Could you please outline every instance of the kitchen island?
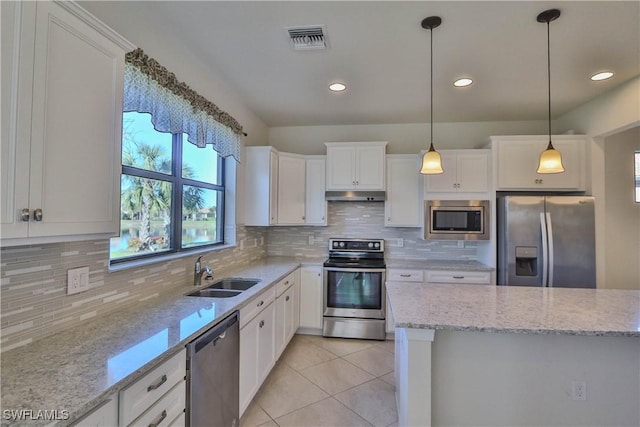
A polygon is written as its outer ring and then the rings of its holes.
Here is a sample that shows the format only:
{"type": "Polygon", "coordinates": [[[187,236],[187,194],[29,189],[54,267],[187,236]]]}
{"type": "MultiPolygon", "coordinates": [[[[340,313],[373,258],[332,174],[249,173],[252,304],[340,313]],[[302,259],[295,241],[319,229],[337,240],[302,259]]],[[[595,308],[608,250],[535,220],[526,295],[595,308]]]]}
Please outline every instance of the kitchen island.
{"type": "Polygon", "coordinates": [[[469,285],[428,285],[387,281],[387,293],[396,328],[396,388],[400,426],[457,425],[511,425],[638,426],[640,422],[640,292],[623,290],[504,287],[469,285]]]}

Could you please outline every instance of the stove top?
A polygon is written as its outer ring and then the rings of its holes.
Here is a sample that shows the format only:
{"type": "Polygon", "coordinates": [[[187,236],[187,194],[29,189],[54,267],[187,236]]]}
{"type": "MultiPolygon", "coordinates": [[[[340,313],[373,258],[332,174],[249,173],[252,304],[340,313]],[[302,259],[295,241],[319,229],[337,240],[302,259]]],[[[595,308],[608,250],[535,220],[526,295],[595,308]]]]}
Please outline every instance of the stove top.
{"type": "Polygon", "coordinates": [[[329,258],[324,264],[325,267],[351,268],[385,268],[384,255],[384,239],[361,239],[329,238],[329,258]]]}

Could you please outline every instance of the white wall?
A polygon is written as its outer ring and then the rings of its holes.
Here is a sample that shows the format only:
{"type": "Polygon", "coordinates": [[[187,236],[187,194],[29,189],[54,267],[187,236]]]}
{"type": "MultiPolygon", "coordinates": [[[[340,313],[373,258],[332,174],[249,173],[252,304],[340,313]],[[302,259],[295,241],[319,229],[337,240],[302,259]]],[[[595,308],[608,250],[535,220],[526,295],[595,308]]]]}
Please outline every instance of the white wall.
{"type": "Polygon", "coordinates": [[[634,152],[640,150],[640,126],[605,138],[604,142],[605,180],[605,192],[606,196],[605,211],[605,276],[604,286],[608,288],[633,289],[640,289],[640,204],[634,201],[635,188],[634,177],[634,152]]]}
{"type": "MultiPolygon", "coordinates": [[[[407,123],[405,124],[381,124],[317,126],[275,127],[269,129],[269,144],[281,151],[305,154],[326,154],[325,142],[370,141],[388,141],[387,154],[416,154],[428,148],[429,134],[429,123],[407,123]]],[[[434,123],[434,146],[438,149],[479,148],[485,146],[490,135],[524,135],[547,134],[547,121],[514,121],[512,122],[478,122],[434,123]]]]}

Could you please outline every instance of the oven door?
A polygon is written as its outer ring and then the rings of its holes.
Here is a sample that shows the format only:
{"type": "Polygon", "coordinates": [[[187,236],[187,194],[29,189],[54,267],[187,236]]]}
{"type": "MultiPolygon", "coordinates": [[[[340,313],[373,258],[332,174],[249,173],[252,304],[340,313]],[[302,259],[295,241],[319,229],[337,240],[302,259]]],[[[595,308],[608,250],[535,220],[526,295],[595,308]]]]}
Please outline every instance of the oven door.
{"type": "Polygon", "coordinates": [[[343,317],[373,319],[384,319],[386,306],[385,277],[385,269],[342,268],[336,267],[324,267],[323,315],[329,317],[343,317]]]}

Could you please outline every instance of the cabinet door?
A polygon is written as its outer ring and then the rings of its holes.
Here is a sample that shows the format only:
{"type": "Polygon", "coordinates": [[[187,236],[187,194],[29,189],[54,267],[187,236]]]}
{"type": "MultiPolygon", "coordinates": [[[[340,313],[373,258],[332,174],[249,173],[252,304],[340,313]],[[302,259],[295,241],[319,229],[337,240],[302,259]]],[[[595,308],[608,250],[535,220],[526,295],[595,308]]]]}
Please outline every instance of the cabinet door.
{"type": "Polygon", "coordinates": [[[99,408],[94,410],[89,414],[72,424],[73,427],[78,426],[106,427],[118,425],[118,401],[116,397],[114,397],[101,405],[99,408]]]}
{"type": "Polygon", "coordinates": [[[443,174],[425,175],[425,190],[428,192],[456,192],[457,176],[457,155],[453,152],[449,151],[447,152],[443,150],[439,153],[441,154],[443,174]]]}
{"type": "Polygon", "coordinates": [[[32,210],[42,209],[42,221],[30,221],[29,236],[44,236],[101,233],[117,234],[119,229],[120,166],[124,56],[124,50],[56,3],[50,2],[37,2],[34,64],[29,206],[32,210]]]}
{"type": "Polygon", "coordinates": [[[251,401],[259,386],[258,371],[258,326],[259,322],[254,319],[241,329],[240,334],[240,376],[239,391],[240,413],[242,414],[251,401]]]}
{"type": "Polygon", "coordinates": [[[357,147],[356,156],[356,190],[385,190],[385,146],[373,146],[371,147],[357,147]]]}
{"type": "Polygon", "coordinates": [[[420,186],[420,182],[422,177],[419,173],[419,160],[417,156],[393,155],[388,155],[387,160],[386,176],[387,184],[387,192],[385,204],[385,226],[390,227],[421,227],[421,218],[420,213],[422,201],[420,186]]]}
{"type": "Polygon", "coordinates": [[[327,150],[327,167],[326,190],[342,190],[355,189],[355,163],[356,149],[353,147],[329,147],[327,150]]]}
{"type": "Polygon", "coordinates": [[[529,188],[536,186],[537,175],[536,170],[541,146],[540,142],[534,141],[516,141],[507,143],[500,143],[498,147],[498,189],[506,189],[529,188]]]}
{"type": "Polygon", "coordinates": [[[472,153],[466,152],[457,154],[457,191],[464,192],[485,192],[489,191],[489,153],[483,149],[481,153],[472,153]]]}
{"type": "Polygon", "coordinates": [[[278,213],[278,175],[279,171],[278,164],[278,154],[270,150],[269,158],[269,162],[270,166],[269,171],[269,225],[273,225],[277,223],[278,213]]]}
{"type": "Polygon", "coordinates": [[[300,291],[300,317],[299,324],[301,328],[322,329],[322,306],[323,302],[322,295],[323,291],[322,276],[322,266],[306,266],[301,268],[300,291]]]}
{"type": "Polygon", "coordinates": [[[326,181],[326,156],[307,157],[306,163],[305,222],[308,225],[327,225],[326,215],[327,213],[327,204],[325,195],[326,181]]]}
{"type": "Polygon", "coordinates": [[[275,351],[276,359],[281,355],[294,333],[294,286],[290,287],[290,288],[277,298],[276,303],[275,337],[275,351]]]}
{"type": "Polygon", "coordinates": [[[272,302],[254,320],[257,322],[258,334],[257,348],[258,356],[257,362],[258,382],[258,387],[267,376],[275,362],[275,306],[272,302]]]}
{"type": "Polygon", "coordinates": [[[305,195],[306,189],[305,176],[306,162],[303,157],[292,156],[280,153],[278,164],[278,207],[277,211],[278,217],[278,225],[305,224],[305,195]]]}

